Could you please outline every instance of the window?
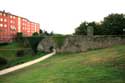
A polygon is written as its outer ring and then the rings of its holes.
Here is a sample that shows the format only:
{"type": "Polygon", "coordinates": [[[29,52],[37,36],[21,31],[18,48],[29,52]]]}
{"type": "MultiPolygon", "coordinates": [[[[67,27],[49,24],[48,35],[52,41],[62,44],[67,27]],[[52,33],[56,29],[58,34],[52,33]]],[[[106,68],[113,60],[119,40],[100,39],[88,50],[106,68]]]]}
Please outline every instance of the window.
{"type": "Polygon", "coordinates": [[[12,16],[9,17],[12,18],[12,16]]]}
{"type": "Polygon", "coordinates": [[[3,24],[0,24],[0,27],[3,27],[3,24]]]}
{"type": "Polygon", "coordinates": [[[25,19],[21,19],[23,20],[24,23],[25,21],[25,19]]]}
{"type": "Polygon", "coordinates": [[[10,29],[11,28],[14,26],[10,25],[10,29]]]}
{"type": "Polygon", "coordinates": [[[1,18],[0,21],[3,21],[3,18],[1,18]]]}
{"type": "Polygon", "coordinates": [[[11,23],[13,23],[12,19],[10,22],[11,23]]]}
{"type": "Polygon", "coordinates": [[[25,25],[25,23],[22,24],[25,25]]]}
{"type": "Polygon", "coordinates": [[[6,14],[3,14],[3,16],[6,16],[6,14]]]}
{"type": "Polygon", "coordinates": [[[15,24],[15,21],[12,22],[15,24]]]}
{"type": "Polygon", "coordinates": [[[4,27],[7,27],[7,24],[4,24],[4,27]]]}
{"type": "Polygon", "coordinates": [[[7,22],[7,19],[4,19],[4,22],[7,22]]]}
{"type": "Polygon", "coordinates": [[[13,16],[13,19],[15,19],[15,16],[13,16]]]}
{"type": "Polygon", "coordinates": [[[10,28],[11,30],[15,31],[16,29],[16,27],[11,25],[10,28]]]}

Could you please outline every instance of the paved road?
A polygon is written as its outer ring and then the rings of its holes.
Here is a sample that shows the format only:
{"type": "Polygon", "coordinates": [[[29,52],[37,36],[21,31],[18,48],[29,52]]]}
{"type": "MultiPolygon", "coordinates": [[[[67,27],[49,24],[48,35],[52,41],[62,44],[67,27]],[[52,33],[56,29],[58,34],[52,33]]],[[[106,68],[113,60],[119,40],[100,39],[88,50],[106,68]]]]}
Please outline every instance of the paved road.
{"type": "Polygon", "coordinates": [[[5,69],[4,69],[0,71],[0,75],[2,75],[15,71],[26,67],[34,64],[44,60],[52,56],[56,53],[55,49],[54,52],[51,53],[39,58],[25,63],[18,65],[5,69]]]}

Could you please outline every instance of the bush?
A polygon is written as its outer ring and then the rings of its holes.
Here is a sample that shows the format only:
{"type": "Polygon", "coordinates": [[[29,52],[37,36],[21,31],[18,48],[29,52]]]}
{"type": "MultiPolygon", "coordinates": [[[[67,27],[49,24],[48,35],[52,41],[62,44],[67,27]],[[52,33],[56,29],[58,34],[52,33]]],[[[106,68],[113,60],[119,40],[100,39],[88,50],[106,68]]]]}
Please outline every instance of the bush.
{"type": "Polygon", "coordinates": [[[6,43],[0,43],[0,46],[4,46],[9,44],[5,42],[6,43]]]}
{"type": "Polygon", "coordinates": [[[19,57],[21,57],[29,55],[35,55],[35,54],[32,49],[20,49],[22,50],[18,50],[16,53],[16,56],[19,57]]]}
{"type": "Polygon", "coordinates": [[[34,36],[38,36],[40,34],[37,32],[35,32],[31,35],[34,36]]]}
{"type": "Polygon", "coordinates": [[[27,41],[28,39],[29,44],[34,52],[35,53],[37,53],[37,46],[42,39],[44,39],[44,37],[40,36],[32,37],[34,36],[30,37],[26,37],[27,41]]]}
{"type": "Polygon", "coordinates": [[[53,38],[54,40],[57,45],[57,47],[61,48],[64,43],[64,42],[66,38],[66,36],[53,36],[53,38]]]}
{"type": "Polygon", "coordinates": [[[16,38],[16,39],[18,42],[22,42],[24,40],[23,35],[23,33],[21,32],[19,33],[17,33],[16,38]]]}
{"type": "Polygon", "coordinates": [[[25,55],[24,50],[19,50],[18,52],[17,50],[16,56],[19,57],[23,57],[25,55]]]}
{"type": "Polygon", "coordinates": [[[3,66],[7,64],[7,60],[4,58],[0,57],[0,66],[3,66]]]}

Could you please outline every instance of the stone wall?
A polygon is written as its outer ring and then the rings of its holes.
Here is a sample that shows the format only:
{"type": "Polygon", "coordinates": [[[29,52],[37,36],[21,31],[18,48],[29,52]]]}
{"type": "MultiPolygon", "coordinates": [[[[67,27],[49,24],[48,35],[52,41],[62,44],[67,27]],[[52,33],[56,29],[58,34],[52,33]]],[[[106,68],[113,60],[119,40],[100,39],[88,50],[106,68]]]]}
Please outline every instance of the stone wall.
{"type": "Polygon", "coordinates": [[[123,37],[117,36],[95,36],[91,37],[85,36],[67,36],[63,42],[62,46],[60,48],[58,45],[55,41],[54,38],[50,37],[47,37],[40,42],[37,48],[40,52],[41,51],[50,52],[50,48],[53,47],[58,51],[56,52],[81,52],[86,51],[92,49],[102,48],[111,47],[112,45],[125,44],[125,37],[121,36],[123,37]]]}

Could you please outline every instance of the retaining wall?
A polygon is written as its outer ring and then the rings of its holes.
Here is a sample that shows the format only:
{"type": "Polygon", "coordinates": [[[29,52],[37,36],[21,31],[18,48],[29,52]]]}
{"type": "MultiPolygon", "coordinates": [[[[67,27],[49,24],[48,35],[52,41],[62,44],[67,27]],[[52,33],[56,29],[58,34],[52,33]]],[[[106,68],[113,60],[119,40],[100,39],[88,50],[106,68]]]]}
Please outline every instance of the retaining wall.
{"type": "Polygon", "coordinates": [[[53,47],[58,51],[56,52],[81,52],[86,51],[92,49],[103,48],[110,47],[114,45],[125,44],[125,36],[95,36],[91,37],[85,36],[67,36],[63,41],[62,45],[60,46],[59,47],[56,41],[55,41],[53,37],[47,37],[40,42],[37,48],[40,52],[41,51],[50,52],[50,48],[53,47]]]}

